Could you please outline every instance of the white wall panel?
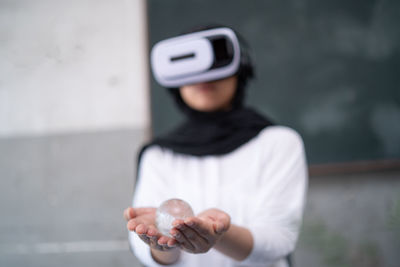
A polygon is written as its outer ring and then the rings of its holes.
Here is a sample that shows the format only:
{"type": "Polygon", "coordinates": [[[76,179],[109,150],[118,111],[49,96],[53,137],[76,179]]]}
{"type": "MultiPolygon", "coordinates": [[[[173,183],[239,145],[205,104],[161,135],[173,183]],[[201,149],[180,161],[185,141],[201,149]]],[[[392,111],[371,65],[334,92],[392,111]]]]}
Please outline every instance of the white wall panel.
{"type": "Polygon", "coordinates": [[[61,1],[48,0],[32,1],[28,0],[10,1],[0,0],[0,136],[31,135],[110,129],[138,128],[149,127],[147,47],[147,31],[145,5],[145,0],[83,0],[61,1]]]}

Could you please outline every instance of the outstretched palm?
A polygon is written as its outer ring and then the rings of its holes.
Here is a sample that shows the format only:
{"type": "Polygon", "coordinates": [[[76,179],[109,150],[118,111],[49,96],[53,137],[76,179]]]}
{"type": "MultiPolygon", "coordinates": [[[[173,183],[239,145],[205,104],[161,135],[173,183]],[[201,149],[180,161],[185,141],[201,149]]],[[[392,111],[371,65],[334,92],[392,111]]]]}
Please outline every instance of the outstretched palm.
{"type": "Polygon", "coordinates": [[[155,225],[155,217],[156,209],[154,208],[131,208],[131,212],[129,215],[128,222],[127,226],[130,231],[134,231],[138,234],[146,234],[153,226],[156,230],[155,225]]]}
{"type": "Polygon", "coordinates": [[[227,231],[230,225],[230,216],[226,213],[218,209],[213,208],[204,211],[199,214],[198,213],[198,217],[204,221],[205,221],[212,224],[215,232],[219,234],[224,232],[227,231]]]}
{"type": "Polygon", "coordinates": [[[125,210],[124,215],[125,219],[128,221],[127,226],[128,230],[136,232],[141,239],[155,249],[162,250],[166,250],[170,249],[175,244],[175,240],[166,236],[164,236],[158,231],[155,223],[156,215],[156,208],[129,208],[125,210]],[[160,240],[163,245],[158,244],[160,240]]]}

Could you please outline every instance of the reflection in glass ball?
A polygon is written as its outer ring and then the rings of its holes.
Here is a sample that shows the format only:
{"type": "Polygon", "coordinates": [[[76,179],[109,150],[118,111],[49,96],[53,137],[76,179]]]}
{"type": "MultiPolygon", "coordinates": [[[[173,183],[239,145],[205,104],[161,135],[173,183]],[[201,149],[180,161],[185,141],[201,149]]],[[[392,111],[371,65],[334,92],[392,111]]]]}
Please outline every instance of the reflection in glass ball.
{"type": "Polygon", "coordinates": [[[177,219],[184,219],[188,217],[194,216],[193,210],[188,203],[180,199],[170,199],[163,202],[159,207],[156,212],[156,225],[159,231],[164,235],[171,237],[169,232],[172,228],[172,222],[177,219]]]}

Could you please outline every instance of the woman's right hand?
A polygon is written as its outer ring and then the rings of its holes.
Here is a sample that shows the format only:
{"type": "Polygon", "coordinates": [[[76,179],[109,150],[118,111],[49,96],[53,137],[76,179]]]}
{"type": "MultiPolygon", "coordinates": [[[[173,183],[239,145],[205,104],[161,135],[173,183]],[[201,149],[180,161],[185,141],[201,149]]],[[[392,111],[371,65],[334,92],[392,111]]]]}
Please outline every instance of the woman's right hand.
{"type": "Polygon", "coordinates": [[[143,208],[134,208],[130,207],[124,210],[124,216],[127,221],[127,227],[129,231],[133,231],[146,243],[153,249],[161,251],[166,251],[170,250],[176,246],[176,240],[167,236],[161,234],[158,230],[155,223],[156,215],[156,208],[149,207],[143,208]]]}

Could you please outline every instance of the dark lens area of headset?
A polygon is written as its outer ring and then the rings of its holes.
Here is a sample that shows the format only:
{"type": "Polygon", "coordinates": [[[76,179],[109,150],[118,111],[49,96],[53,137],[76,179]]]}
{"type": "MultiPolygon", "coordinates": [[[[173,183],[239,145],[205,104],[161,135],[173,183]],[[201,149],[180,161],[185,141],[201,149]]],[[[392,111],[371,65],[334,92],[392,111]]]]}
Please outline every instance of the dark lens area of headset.
{"type": "Polygon", "coordinates": [[[233,58],[233,46],[232,44],[226,37],[222,36],[215,36],[210,40],[214,51],[214,62],[211,68],[212,69],[216,68],[223,67],[230,64],[232,62],[233,58]]]}
{"type": "Polygon", "coordinates": [[[185,54],[177,56],[171,57],[170,60],[172,62],[181,60],[190,58],[194,58],[195,57],[195,53],[187,53],[189,54],[185,54]]]}

